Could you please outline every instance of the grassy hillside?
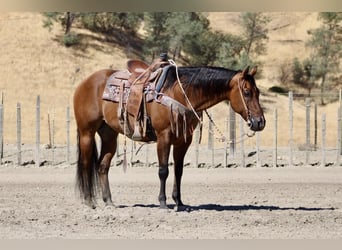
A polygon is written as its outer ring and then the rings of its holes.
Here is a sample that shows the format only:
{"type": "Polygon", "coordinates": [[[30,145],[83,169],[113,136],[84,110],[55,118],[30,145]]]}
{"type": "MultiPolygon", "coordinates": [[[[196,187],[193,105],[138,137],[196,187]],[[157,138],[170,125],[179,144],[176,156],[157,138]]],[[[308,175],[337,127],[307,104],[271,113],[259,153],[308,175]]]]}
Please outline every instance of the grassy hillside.
{"type": "MultiPolygon", "coordinates": [[[[1,79],[0,90],[4,94],[5,114],[5,143],[14,143],[16,136],[16,103],[20,102],[22,109],[23,143],[35,142],[35,122],[36,96],[40,95],[42,108],[41,112],[42,118],[42,143],[48,143],[48,132],[46,128],[48,114],[56,119],[56,143],[65,143],[65,117],[66,107],[70,105],[75,87],[82,79],[97,70],[110,67],[117,68],[124,68],[127,59],[130,55],[113,44],[106,42],[98,35],[85,30],[75,30],[83,34],[82,49],[66,48],[57,39],[64,33],[59,25],[55,25],[51,32],[41,26],[43,18],[40,13],[12,12],[10,13],[0,13],[0,75],[1,79]]],[[[272,128],[273,107],[279,108],[278,113],[285,114],[288,106],[287,97],[267,93],[267,89],[271,86],[280,84],[277,79],[279,66],[295,56],[304,56],[308,53],[304,46],[307,36],[306,29],[317,27],[317,13],[298,13],[286,12],[284,13],[269,13],[273,21],[269,25],[269,38],[267,55],[262,58],[264,63],[263,76],[257,83],[262,91],[261,101],[267,110],[266,117],[268,121],[268,128],[272,128]]],[[[209,18],[214,29],[235,33],[240,33],[237,23],[239,13],[220,13],[209,13],[209,18]]],[[[335,140],[336,136],[335,130],[336,104],[331,104],[324,107],[319,107],[319,113],[326,112],[330,123],[331,133],[328,139],[332,144],[335,140]]],[[[214,118],[220,126],[224,128],[224,118],[218,115],[219,112],[226,112],[227,108],[225,104],[213,108],[214,118]]],[[[271,144],[273,133],[266,129],[262,136],[264,145],[271,144]]],[[[297,103],[298,108],[295,115],[295,119],[302,120],[304,116],[304,108],[297,103]]],[[[289,136],[283,132],[280,136],[280,142],[286,144],[289,136]]],[[[287,117],[283,115],[280,119],[279,126],[286,126],[287,117]]],[[[298,128],[297,140],[301,141],[304,133],[298,128]]],[[[75,138],[75,125],[72,119],[72,138],[75,138]]],[[[251,139],[249,143],[254,143],[251,139]]]]}

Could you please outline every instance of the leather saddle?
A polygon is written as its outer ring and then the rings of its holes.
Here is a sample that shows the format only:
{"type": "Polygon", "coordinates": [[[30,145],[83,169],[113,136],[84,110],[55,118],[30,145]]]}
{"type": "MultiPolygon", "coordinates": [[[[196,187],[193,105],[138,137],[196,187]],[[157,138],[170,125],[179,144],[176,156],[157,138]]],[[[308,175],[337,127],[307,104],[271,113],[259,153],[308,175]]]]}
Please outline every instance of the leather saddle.
{"type": "Polygon", "coordinates": [[[168,61],[159,58],[149,65],[140,60],[129,60],[127,63],[127,70],[119,71],[114,72],[108,79],[105,90],[103,94],[103,99],[110,101],[119,102],[119,108],[121,115],[120,119],[122,123],[126,122],[129,130],[124,133],[136,140],[140,140],[145,135],[146,129],[146,109],[144,113],[146,98],[143,97],[144,93],[144,89],[154,84],[153,89],[158,82],[160,86],[164,81],[166,76],[166,72],[170,66],[168,61]],[[128,116],[124,120],[124,115],[128,116]]]}

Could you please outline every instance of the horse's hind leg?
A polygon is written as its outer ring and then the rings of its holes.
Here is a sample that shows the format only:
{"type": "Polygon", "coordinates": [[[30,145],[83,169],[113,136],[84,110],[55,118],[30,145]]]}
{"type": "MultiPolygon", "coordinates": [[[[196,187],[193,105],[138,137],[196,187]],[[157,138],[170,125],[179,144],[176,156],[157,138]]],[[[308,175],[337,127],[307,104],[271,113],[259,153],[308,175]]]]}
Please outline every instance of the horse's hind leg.
{"type": "Polygon", "coordinates": [[[99,160],[99,164],[98,171],[99,177],[102,193],[102,198],[106,205],[112,205],[112,199],[111,194],[108,177],[109,168],[110,168],[111,161],[115,153],[117,145],[117,139],[118,133],[111,129],[107,124],[103,122],[101,126],[97,131],[101,138],[102,143],[101,148],[101,154],[99,160]]]}
{"type": "Polygon", "coordinates": [[[89,131],[85,132],[80,132],[79,130],[78,135],[78,140],[79,152],[77,172],[77,183],[80,191],[84,199],[84,203],[90,207],[95,208],[95,195],[97,183],[97,172],[96,174],[97,155],[96,148],[94,138],[94,133],[89,131]]]}

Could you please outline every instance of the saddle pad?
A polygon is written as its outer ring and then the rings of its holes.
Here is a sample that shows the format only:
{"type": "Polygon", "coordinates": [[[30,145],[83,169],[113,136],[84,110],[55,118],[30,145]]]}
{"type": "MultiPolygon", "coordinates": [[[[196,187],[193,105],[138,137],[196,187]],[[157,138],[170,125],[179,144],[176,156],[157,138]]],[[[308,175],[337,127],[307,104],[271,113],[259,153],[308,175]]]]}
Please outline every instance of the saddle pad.
{"type": "MultiPolygon", "coordinates": [[[[108,101],[116,102],[119,103],[121,99],[122,100],[122,104],[127,104],[127,102],[128,96],[130,92],[131,84],[127,79],[120,79],[121,74],[118,74],[114,73],[113,75],[108,78],[103,94],[102,99],[108,101]]],[[[149,85],[143,89],[146,94],[146,102],[150,102],[154,99],[153,88],[151,85],[149,85]],[[149,91],[146,90],[149,89],[149,91]]]]}
{"type": "Polygon", "coordinates": [[[115,102],[120,102],[120,98],[122,98],[122,102],[125,104],[126,104],[129,92],[129,87],[126,87],[123,79],[122,83],[123,85],[122,92],[121,94],[120,87],[120,86],[115,85],[107,83],[103,94],[103,100],[115,102]]]}

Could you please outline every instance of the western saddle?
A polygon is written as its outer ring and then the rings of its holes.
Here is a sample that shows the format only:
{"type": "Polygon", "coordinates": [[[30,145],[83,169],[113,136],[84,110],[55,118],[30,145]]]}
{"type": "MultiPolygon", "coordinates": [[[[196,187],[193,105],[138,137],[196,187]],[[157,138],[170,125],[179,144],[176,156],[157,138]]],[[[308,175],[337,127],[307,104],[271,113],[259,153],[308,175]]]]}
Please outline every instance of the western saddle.
{"type": "Polygon", "coordinates": [[[133,140],[144,141],[151,141],[156,139],[156,137],[146,113],[145,103],[153,100],[154,96],[149,93],[151,89],[160,91],[165,80],[169,68],[174,67],[167,59],[167,55],[164,53],[150,65],[140,60],[129,60],[127,63],[127,70],[119,71],[114,72],[108,79],[103,95],[103,100],[118,102],[119,104],[119,116],[120,122],[125,134],[133,140]]]}

